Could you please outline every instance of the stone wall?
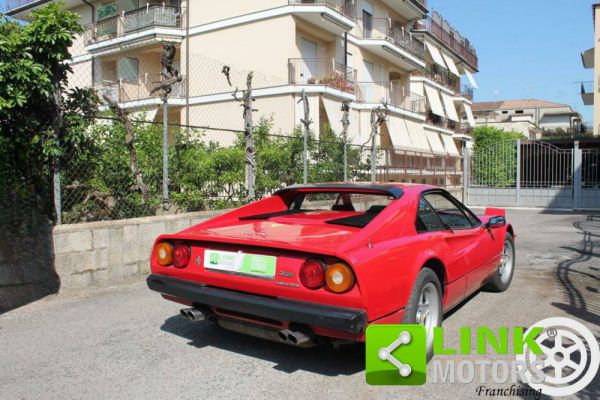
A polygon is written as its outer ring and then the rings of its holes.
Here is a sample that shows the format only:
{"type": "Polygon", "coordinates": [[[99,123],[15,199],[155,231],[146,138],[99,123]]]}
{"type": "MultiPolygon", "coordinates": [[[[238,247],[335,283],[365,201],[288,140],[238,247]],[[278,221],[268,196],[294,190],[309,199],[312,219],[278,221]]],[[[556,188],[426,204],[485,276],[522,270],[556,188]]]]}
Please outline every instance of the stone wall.
{"type": "Polygon", "coordinates": [[[95,286],[99,287],[114,285],[139,278],[149,273],[149,261],[153,242],[158,235],[165,233],[174,233],[222,213],[222,211],[181,214],[114,221],[107,221],[56,226],[53,231],[54,268],[60,280],[60,292],[95,286]]]}

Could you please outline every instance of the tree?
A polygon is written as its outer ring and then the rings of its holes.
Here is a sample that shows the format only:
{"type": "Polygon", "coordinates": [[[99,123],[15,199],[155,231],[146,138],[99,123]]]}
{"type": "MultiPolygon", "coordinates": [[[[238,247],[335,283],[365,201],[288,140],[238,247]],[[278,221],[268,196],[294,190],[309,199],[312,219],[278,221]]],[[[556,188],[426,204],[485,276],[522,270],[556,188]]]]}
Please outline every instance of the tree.
{"type": "Polygon", "coordinates": [[[499,186],[513,186],[516,182],[516,168],[517,156],[516,143],[517,139],[526,139],[522,133],[514,131],[506,131],[494,127],[486,126],[479,126],[473,130],[472,136],[474,140],[474,150],[472,162],[473,168],[473,180],[475,184],[499,186]]]}
{"type": "Polygon", "coordinates": [[[51,3],[46,6],[32,11],[30,24],[23,25],[1,18],[0,24],[0,164],[3,168],[0,174],[0,196],[13,197],[0,199],[3,204],[16,204],[33,199],[36,207],[40,207],[47,216],[52,216],[52,189],[51,180],[52,172],[58,170],[60,157],[65,154],[83,155],[90,146],[91,140],[86,134],[86,129],[93,121],[99,99],[91,89],[68,88],[68,74],[72,70],[68,61],[71,57],[69,50],[76,35],[83,34],[83,29],[78,22],[79,15],[62,9],[62,3],[51,3]]]}

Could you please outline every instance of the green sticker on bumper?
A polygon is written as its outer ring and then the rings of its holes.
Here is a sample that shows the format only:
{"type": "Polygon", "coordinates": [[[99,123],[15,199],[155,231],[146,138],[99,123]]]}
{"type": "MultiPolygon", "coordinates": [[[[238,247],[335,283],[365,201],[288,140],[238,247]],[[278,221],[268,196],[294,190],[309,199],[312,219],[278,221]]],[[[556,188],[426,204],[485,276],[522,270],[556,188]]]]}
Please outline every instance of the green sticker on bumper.
{"type": "Polygon", "coordinates": [[[206,250],[204,260],[204,268],[258,276],[267,277],[275,277],[276,262],[277,258],[273,256],[251,254],[247,254],[239,252],[233,252],[210,250],[206,250]]]}

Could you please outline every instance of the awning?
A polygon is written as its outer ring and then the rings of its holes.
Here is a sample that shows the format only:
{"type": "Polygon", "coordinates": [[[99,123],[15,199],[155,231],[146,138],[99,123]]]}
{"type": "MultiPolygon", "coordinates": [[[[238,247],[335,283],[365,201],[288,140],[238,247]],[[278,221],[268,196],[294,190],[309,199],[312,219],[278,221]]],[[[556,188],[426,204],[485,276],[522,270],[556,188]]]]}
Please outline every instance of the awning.
{"type": "Polygon", "coordinates": [[[447,94],[442,92],[441,95],[444,105],[446,113],[449,119],[454,121],[456,122],[460,122],[460,120],[455,107],[453,99],[447,94]]]}
{"type": "Polygon", "coordinates": [[[429,42],[425,42],[427,48],[434,62],[443,68],[446,69],[448,68],[445,63],[441,53],[439,49],[430,43],[429,42]]]}
{"type": "Polygon", "coordinates": [[[450,72],[455,75],[460,77],[460,73],[458,69],[451,56],[447,54],[448,53],[442,51],[442,55],[445,62],[450,72]]]}
{"type": "Polygon", "coordinates": [[[431,86],[425,85],[425,90],[429,105],[433,113],[437,115],[442,117],[446,117],[439,94],[439,91],[431,86]]]}
{"type": "Polygon", "coordinates": [[[467,116],[468,123],[470,127],[474,128],[476,124],[475,123],[475,119],[471,108],[469,104],[463,103],[464,110],[467,116]]]}
{"type": "Polygon", "coordinates": [[[404,119],[397,117],[388,115],[385,122],[387,126],[390,136],[391,141],[394,148],[400,148],[410,150],[412,150],[414,147],[410,137],[409,130],[408,126],[406,124],[404,119]]]}
{"type": "Polygon", "coordinates": [[[472,73],[466,69],[464,69],[465,74],[467,78],[471,84],[474,88],[478,89],[478,86],[472,73]]]}
{"type": "Polygon", "coordinates": [[[341,103],[324,97],[322,99],[325,109],[332,131],[338,135],[342,133],[343,129],[342,120],[343,116],[343,112],[341,110],[341,103]]]}
{"type": "Polygon", "coordinates": [[[432,152],[428,142],[421,122],[416,122],[406,119],[402,119],[407,126],[412,145],[415,150],[430,153],[432,152]]]}
{"type": "Polygon", "coordinates": [[[425,129],[424,132],[430,147],[433,153],[438,154],[446,154],[446,151],[443,144],[439,133],[425,129]]]}
{"type": "Polygon", "coordinates": [[[455,142],[451,136],[447,135],[441,135],[441,136],[445,149],[449,156],[460,156],[460,154],[457,147],[455,142]]]}

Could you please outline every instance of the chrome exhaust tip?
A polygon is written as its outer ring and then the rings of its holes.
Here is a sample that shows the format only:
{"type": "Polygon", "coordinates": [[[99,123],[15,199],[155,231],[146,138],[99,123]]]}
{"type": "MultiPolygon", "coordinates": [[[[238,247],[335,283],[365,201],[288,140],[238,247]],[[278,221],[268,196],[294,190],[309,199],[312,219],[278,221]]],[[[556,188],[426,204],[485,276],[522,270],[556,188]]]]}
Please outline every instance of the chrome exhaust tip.
{"type": "Polygon", "coordinates": [[[181,315],[185,317],[187,319],[194,322],[205,320],[207,316],[206,315],[205,313],[197,309],[193,308],[187,308],[185,309],[181,309],[180,311],[181,315]]]}

